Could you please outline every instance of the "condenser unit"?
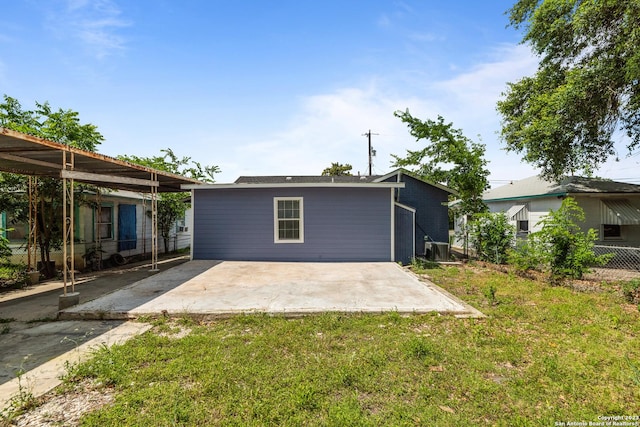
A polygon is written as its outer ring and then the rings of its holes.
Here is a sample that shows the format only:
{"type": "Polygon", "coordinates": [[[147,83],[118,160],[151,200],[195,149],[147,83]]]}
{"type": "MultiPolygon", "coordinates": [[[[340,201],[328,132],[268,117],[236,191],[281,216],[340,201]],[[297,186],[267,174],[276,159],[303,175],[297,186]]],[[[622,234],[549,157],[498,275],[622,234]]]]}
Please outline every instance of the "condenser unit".
{"type": "Polygon", "coordinates": [[[424,254],[426,259],[433,261],[449,261],[449,244],[444,242],[425,242],[425,249],[424,254]]]}

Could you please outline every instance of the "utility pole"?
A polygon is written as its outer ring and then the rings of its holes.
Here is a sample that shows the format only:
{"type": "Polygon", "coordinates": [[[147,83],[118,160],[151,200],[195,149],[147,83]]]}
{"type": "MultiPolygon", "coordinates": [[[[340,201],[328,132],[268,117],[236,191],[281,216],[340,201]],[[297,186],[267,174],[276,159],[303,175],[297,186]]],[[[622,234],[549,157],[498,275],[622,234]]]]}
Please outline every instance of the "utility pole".
{"type": "Polygon", "coordinates": [[[380,135],[376,133],[372,133],[370,129],[369,129],[367,133],[362,134],[362,136],[367,136],[368,140],[368,156],[369,172],[369,176],[373,175],[372,174],[372,157],[375,156],[375,150],[373,150],[371,142],[371,136],[374,135],[380,135]]]}

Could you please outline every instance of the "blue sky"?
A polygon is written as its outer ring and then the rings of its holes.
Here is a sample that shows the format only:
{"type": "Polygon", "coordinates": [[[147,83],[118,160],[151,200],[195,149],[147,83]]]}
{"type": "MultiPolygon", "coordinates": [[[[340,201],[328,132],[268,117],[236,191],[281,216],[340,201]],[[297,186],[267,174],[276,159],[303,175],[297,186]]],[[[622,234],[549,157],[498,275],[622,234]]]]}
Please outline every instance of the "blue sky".
{"type": "MultiPolygon", "coordinates": [[[[0,20],[0,93],[19,99],[25,109],[34,108],[34,101],[48,101],[53,107],[79,111],[82,123],[94,123],[106,138],[98,152],[112,156],[124,154],[152,157],[168,146],[178,154],[222,169],[217,182],[231,182],[241,175],[314,175],[334,162],[349,163],[355,172],[367,173],[367,130],[374,132],[374,174],[391,171],[391,155],[422,147],[392,113],[408,108],[415,117],[434,119],[440,114],[471,138],[485,142],[493,186],[537,173],[514,153],[506,154],[497,134],[501,123],[494,104],[509,82],[535,72],[537,61],[526,46],[520,45],[521,34],[507,26],[506,12],[514,0],[471,1],[311,0],[245,1],[188,0],[14,0],[4,5],[0,20]]],[[[602,177],[621,178],[637,164],[632,159],[600,170],[602,177]]]]}

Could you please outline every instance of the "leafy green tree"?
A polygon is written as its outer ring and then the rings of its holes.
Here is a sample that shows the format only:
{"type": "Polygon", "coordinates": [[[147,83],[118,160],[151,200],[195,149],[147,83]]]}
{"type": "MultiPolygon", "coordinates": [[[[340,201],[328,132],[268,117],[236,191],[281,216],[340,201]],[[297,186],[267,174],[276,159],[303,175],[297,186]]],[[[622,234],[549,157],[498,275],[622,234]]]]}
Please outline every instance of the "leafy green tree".
{"type": "Polygon", "coordinates": [[[332,162],[330,167],[324,169],[321,175],[324,176],[352,176],[351,169],[352,171],[352,166],[349,164],[343,164],[336,162],[332,162]]]}
{"type": "Polygon", "coordinates": [[[475,216],[475,218],[467,225],[468,229],[470,242],[475,249],[479,259],[498,264],[502,264],[507,262],[509,252],[514,242],[515,236],[515,227],[509,223],[507,216],[503,213],[483,213],[475,216]]]}
{"type": "Polygon", "coordinates": [[[485,148],[483,144],[473,142],[463,134],[462,130],[453,128],[453,123],[444,123],[444,118],[439,115],[436,121],[428,119],[424,121],[414,117],[407,111],[402,112],[398,111],[393,114],[408,125],[410,133],[417,141],[426,140],[426,147],[417,151],[409,150],[404,158],[393,154],[395,167],[413,167],[413,172],[427,180],[445,184],[457,192],[457,196],[461,201],[458,209],[461,214],[471,214],[484,212],[488,209],[482,199],[482,194],[488,187],[488,175],[487,162],[484,158],[485,148]]]}
{"type": "Polygon", "coordinates": [[[211,183],[215,182],[215,174],[220,172],[219,166],[203,166],[198,162],[187,156],[179,157],[169,148],[159,150],[164,155],[149,157],[141,157],[133,155],[124,155],[118,156],[119,159],[144,166],[182,176],[199,180],[205,182],[211,183]]]}
{"type": "MultiPolygon", "coordinates": [[[[160,150],[163,155],[150,157],[143,157],[123,155],[118,156],[119,159],[171,173],[180,175],[206,182],[212,183],[215,181],[214,175],[220,171],[218,166],[204,166],[188,157],[179,158],[170,148],[160,150]]],[[[163,240],[165,253],[169,253],[169,247],[171,232],[177,220],[183,217],[188,206],[184,193],[160,193],[157,205],[158,230],[163,240]]]]}
{"type": "Polygon", "coordinates": [[[640,142],[640,20],[640,2],[621,0],[520,0],[508,11],[511,25],[524,31],[523,42],[528,44],[541,59],[536,75],[508,84],[508,89],[496,107],[503,118],[501,136],[508,150],[522,153],[524,160],[540,168],[543,177],[556,179],[567,174],[580,172],[589,175],[597,167],[616,154],[614,132],[619,131],[626,133],[629,152],[637,148],[640,142]]]}
{"type": "Polygon", "coordinates": [[[540,231],[531,234],[525,243],[517,248],[511,260],[520,270],[539,269],[549,272],[549,278],[552,283],[558,283],[567,278],[580,279],[593,266],[606,264],[614,254],[596,255],[593,249],[595,241],[599,238],[595,229],[588,229],[586,233],[580,230],[579,222],[584,222],[584,212],[573,198],[565,198],[558,210],[550,212],[541,222],[542,227],[540,231]]]}
{"type": "MultiPolygon", "coordinates": [[[[93,124],[81,124],[77,112],[70,110],[53,110],[48,103],[35,103],[35,110],[24,110],[19,102],[14,98],[4,95],[4,102],[0,103],[0,127],[3,127],[89,151],[94,151],[104,138],[93,124]]],[[[38,197],[37,238],[45,277],[52,277],[56,273],[50,267],[50,251],[60,247],[62,242],[62,182],[56,179],[38,178],[38,197]]],[[[27,177],[8,173],[0,173],[0,211],[10,212],[14,222],[26,222],[28,214],[28,190],[27,177]]]]}

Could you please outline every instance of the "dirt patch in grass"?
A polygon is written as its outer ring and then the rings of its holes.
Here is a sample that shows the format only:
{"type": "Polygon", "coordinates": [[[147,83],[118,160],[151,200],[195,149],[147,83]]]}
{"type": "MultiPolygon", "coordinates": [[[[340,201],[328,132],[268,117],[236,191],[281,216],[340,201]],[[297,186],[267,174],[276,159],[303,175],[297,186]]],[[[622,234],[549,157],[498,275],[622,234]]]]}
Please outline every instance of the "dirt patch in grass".
{"type": "Polygon", "coordinates": [[[21,415],[0,420],[0,426],[37,427],[62,426],[73,426],[78,425],[80,419],[84,414],[99,409],[114,402],[115,390],[98,385],[90,379],[85,379],[61,394],[55,391],[43,396],[37,401],[41,403],[35,408],[21,415]]]}

